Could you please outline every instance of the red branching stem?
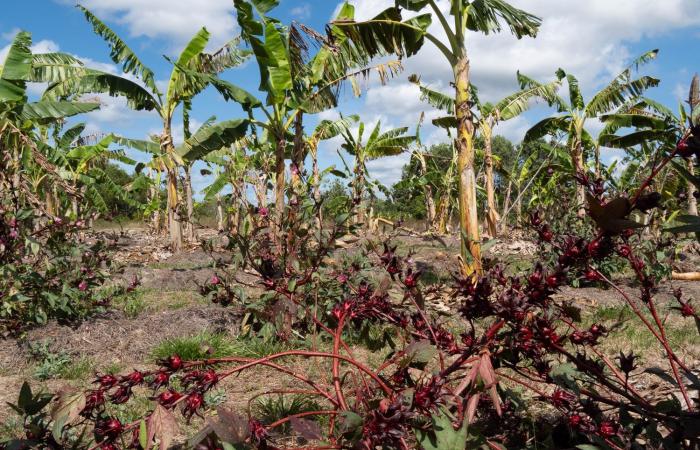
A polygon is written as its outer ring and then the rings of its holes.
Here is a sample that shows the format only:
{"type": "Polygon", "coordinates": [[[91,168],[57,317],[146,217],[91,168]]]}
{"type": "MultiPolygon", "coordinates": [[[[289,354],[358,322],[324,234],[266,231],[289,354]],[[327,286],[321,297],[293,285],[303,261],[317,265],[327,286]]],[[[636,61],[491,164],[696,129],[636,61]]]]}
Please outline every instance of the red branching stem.
{"type": "MultiPolygon", "coordinates": [[[[274,422],[267,426],[268,429],[272,429],[279,426],[284,424],[295,418],[301,418],[310,416],[325,415],[335,415],[340,413],[336,410],[319,410],[315,411],[308,411],[290,415],[274,422]]],[[[327,448],[336,448],[334,447],[324,447],[327,448]]]]}
{"type": "Polygon", "coordinates": [[[665,340],[648,320],[627,293],[620,288],[614,283],[597,270],[596,272],[602,281],[604,281],[621,295],[635,313],[664,348],[668,355],[686,371],[690,372],[686,365],[677,357],[666,340],[665,340]]]}
{"type": "Polygon", "coordinates": [[[526,388],[542,397],[548,397],[544,392],[527,382],[511,376],[507,375],[503,372],[497,370],[498,375],[508,380],[518,384],[526,388]]]}
{"type": "Polygon", "coordinates": [[[257,365],[263,365],[273,360],[289,356],[315,357],[335,359],[339,359],[353,365],[372,378],[387,395],[391,395],[392,391],[374,372],[364,365],[356,360],[343,355],[323,352],[319,352],[298,350],[292,350],[278,353],[257,359],[231,357],[208,360],[204,362],[211,364],[230,362],[246,362],[245,364],[231,369],[221,374],[220,379],[242,371],[257,365]]]}
{"type": "Polygon", "coordinates": [[[340,379],[340,359],[338,358],[340,349],[341,336],[345,320],[345,316],[344,315],[339,318],[338,325],[334,335],[333,353],[334,357],[332,364],[332,370],[333,382],[335,389],[338,402],[341,409],[345,410],[349,409],[344,396],[340,379]]]}

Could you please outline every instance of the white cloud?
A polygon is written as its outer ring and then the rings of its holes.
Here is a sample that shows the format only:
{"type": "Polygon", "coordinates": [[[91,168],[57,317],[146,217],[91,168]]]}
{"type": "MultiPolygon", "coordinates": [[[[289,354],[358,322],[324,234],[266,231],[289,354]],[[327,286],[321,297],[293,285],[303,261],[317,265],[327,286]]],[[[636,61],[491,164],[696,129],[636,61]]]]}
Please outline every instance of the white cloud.
{"type": "Polygon", "coordinates": [[[299,20],[305,20],[311,17],[312,10],[311,9],[311,5],[307,3],[303,4],[295,7],[293,7],[290,11],[291,16],[299,20]]]}
{"type": "Polygon", "coordinates": [[[233,12],[233,5],[231,0],[150,0],[146,3],[142,0],[83,0],[82,4],[103,20],[113,20],[127,27],[132,36],[144,36],[150,38],[162,38],[174,43],[174,48],[180,48],[204,25],[212,35],[211,43],[212,47],[221,45],[236,35],[237,28],[233,12]]]}
{"type": "MultiPolygon", "coordinates": [[[[700,25],[700,10],[697,6],[697,0],[671,0],[660,2],[653,0],[590,0],[583,3],[557,0],[511,0],[512,4],[542,18],[543,22],[537,39],[525,38],[518,40],[507,31],[495,35],[469,34],[467,43],[471,66],[472,80],[479,89],[481,101],[496,101],[517,89],[515,74],[518,70],[536,79],[544,81],[553,79],[555,70],[560,67],[577,76],[587,98],[624,67],[625,63],[634,57],[628,46],[646,37],[655,36],[687,27],[700,25]]],[[[393,80],[388,87],[373,87],[367,92],[363,112],[371,116],[386,116],[399,125],[414,126],[417,112],[431,108],[419,103],[417,90],[409,84],[393,80]]],[[[419,73],[424,82],[445,93],[452,92],[449,83],[454,76],[446,59],[432,43],[426,42],[424,48],[416,55],[404,61],[405,74],[419,73]]],[[[532,116],[536,113],[499,124],[495,132],[518,142],[532,123],[532,116]]],[[[356,20],[367,20],[393,4],[393,0],[349,0],[356,6],[356,20]]],[[[433,143],[447,138],[443,131],[425,129],[423,143],[433,143]]],[[[434,16],[430,32],[446,42],[446,37],[434,16]]],[[[387,164],[377,164],[376,169],[396,176],[396,169],[387,164]]],[[[438,0],[439,7],[445,12],[448,8],[448,0],[438,0]]],[[[601,125],[591,120],[591,126],[595,134],[600,131],[601,125]]],[[[404,18],[414,14],[404,10],[404,18]]]]}

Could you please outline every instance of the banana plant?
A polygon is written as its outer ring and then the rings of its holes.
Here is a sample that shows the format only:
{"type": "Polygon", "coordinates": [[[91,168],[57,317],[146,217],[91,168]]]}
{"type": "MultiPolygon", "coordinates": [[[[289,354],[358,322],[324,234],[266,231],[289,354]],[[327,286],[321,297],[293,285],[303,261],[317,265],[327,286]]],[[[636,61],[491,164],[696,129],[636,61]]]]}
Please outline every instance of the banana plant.
{"type": "Polygon", "coordinates": [[[172,133],[173,119],[177,107],[190,100],[207,87],[207,83],[186,75],[182,68],[205,73],[217,73],[225,69],[239,65],[244,61],[245,55],[238,50],[238,40],[232,40],[217,52],[210,54],[204,52],[211,34],[204,28],[197,32],[185,47],[177,59],[171,72],[166,92],[162,94],[156,83],[154,74],[115,32],[85,7],[78,5],[93,28],[94,32],[105,40],[111,49],[111,57],[115,64],[121,65],[124,72],[138,78],[141,84],[121,76],[94,70],[86,69],[51,85],[45,94],[45,98],[59,98],[90,93],[107,93],[112,96],[121,96],[126,98],[129,105],[134,109],[156,111],[163,123],[163,129],[159,138],[162,157],[162,168],[166,175],[168,206],[168,223],[172,250],[179,251],[182,245],[182,217],[180,212],[181,202],[178,190],[178,179],[179,169],[183,162],[176,151],[172,133]]]}
{"type": "Polygon", "coordinates": [[[372,195],[371,186],[368,182],[366,162],[384,157],[398,155],[404,152],[417,138],[413,135],[406,135],[408,128],[404,127],[381,131],[381,121],[378,121],[366,140],[364,140],[365,124],[361,121],[355,136],[347,123],[341,133],[344,141],[341,148],[354,157],[352,189],[353,195],[353,203],[358,209],[355,219],[358,224],[364,222],[364,209],[362,203],[367,187],[372,195]]]}
{"type": "MultiPolygon", "coordinates": [[[[536,124],[526,133],[525,141],[538,139],[547,135],[554,135],[558,133],[565,133],[568,137],[568,146],[576,177],[585,177],[587,172],[584,152],[588,150],[598,151],[599,146],[591,135],[586,129],[586,122],[612,112],[617,108],[641,96],[646,90],[659,84],[659,80],[649,76],[644,76],[634,79],[632,73],[642,65],[656,58],[659,50],[653,50],[645,53],[636,59],[605,87],[594,95],[589,102],[585,103],[577,78],[561,69],[556,72],[557,79],[562,81],[566,79],[569,92],[569,102],[557,97],[555,102],[560,114],[553,117],[546,118],[536,124]]],[[[576,190],[575,202],[578,206],[579,217],[583,217],[585,213],[585,187],[580,183],[576,190]]],[[[527,77],[521,75],[519,80],[523,88],[542,85],[527,77]]]]}
{"type": "MultiPolygon", "coordinates": [[[[497,236],[498,232],[497,226],[500,219],[497,209],[495,197],[492,142],[493,138],[493,129],[498,123],[507,121],[519,116],[530,108],[534,100],[542,99],[551,104],[555,102],[557,97],[557,91],[561,84],[560,79],[549,83],[531,85],[502,99],[495,104],[480,102],[473,84],[471,96],[476,110],[472,113],[476,126],[476,130],[483,140],[484,144],[484,158],[487,204],[486,219],[489,237],[493,238],[497,236]]],[[[438,118],[433,121],[434,125],[446,128],[457,128],[458,122],[455,113],[455,104],[453,99],[447,95],[431,89],[421,83],[417,76],[413,76],[409,79],[420,87],[421,98],[433,106],[450,114],[449,116],[438,118]]],[[[522,77],[518,72],[518,79],[522,77]]]]}
{"type": "Polygon", "coordinates": [[[318,146],[323,141],[332,139],[340,135],[353,123],[359,121],[359,116],[355,115],[350,115],[333,121],[329,120],[321,120],[317,125],[311,135],[306,138],[306,146],[311,157],[312,163],[312,181],[313,195],[316,202],[321,202],[321,197],[320,185],[321,183],[321,176],[318,163],[318,146]]]}
{"type": "MultiPolygon", "coordinates": [[[[683,150],[679,143],[693,137],[693,131],[700,122],[698,113],[693,114],[700,104],[700,79],[696,74],[691,83],[688,102],[691,112],[687,112],[683,104],[679,105],[678,114],[651,99],[643,98],[636,102],[625,105],[612,114],[607,115],[602,118],[606,125],[599,138],[600,144],[608,147],[625,149],[630,160],[630,165],[637,167],[646,160],[648,164],[654,164],[659,153],[666,154],[683,150]],[[616,133],[631,128],[634,130],[622,135],[616,133]]],[[[695,173],[695,167],[691,158],[687,158],[684,163],[676,162],[672,163],[677,173],[686,180],[687,214],[680,215],[678,221],[687,224],[697,222],[698,211],[696,194],[697,190],[697,177],[695,173]]],[[[661,189],[666,196],[676,196],[673,187],[661,185],[661,189]]],[[[665,169],[658,179],[673,183],[675,176],[670,176],[665,169]]],[[[633,170],[628,178],[635,180],[639,170],[633,170]]],[[[670,229],[676,231],[688,229],[686,225],[670,229]]],[[[691,155],[683,153],[679,156],[687,157],[691,155]]]]}
{"type": "Polygon", "coordinates": [[[449,0],[447,14],[440,8],[436,0],[395,0],[395,6],[387,9],[368,21],[358,22],[354,20],[354,7],[347,2],[343,5],[338,16],[332,24],[354,43],[359,51],[372,57],[393,54],[408,58],[420,51],[426,40],[435,45],[453,69],[455,92],[453,99],[457,124],[457,139],[460,219],[461,249],[465,272],[481,274],[481,243],[478,220],[473,140],[474,128],[471,106],[470,71],[470,61],[467,50],[467,37],[469,30],[486,34],[500,32],[504,25],[518,38],[536,35],[541,22],[539,18],[515,7],[503,0],[449,0]],[[436,17],[440,26],[440,36],[427,31],[436,17]],[[401,7],[413,13],[426,12],[403,21],[401,7]]]}
{"type": "MultiPolygon", "coordinates": [[[[279,4],[278,0],[234,0],[242,38],[250,47],[259,67],[260,81],[259,90],[266,94],[266,102],[251,103],[250,96],[232,92],[228,96],[239,102],[241,96],[247,105],[259,108],[266,119],[255,124],[262,128],[274,149],[275,161],[275,209],[278,223],[285,206],[285,159],[292,159],[292,186],[298,185],[298,175],[302,170],[306,146],[303,132],[304,114],[315,114],[336,106],[341,85],[349,81],[357,91],[356,78],[368,76],[371,71],[377,71],[382,82],[402,69],[400,63],[395,61],[368,68],[369,58],[355,51],[341,35],[329,42],[323,42],[319,51],[310,59],[307,45],[301,30],[295,25],[287,27],[267,14],[279,4]]],[[[216,83],[222,90],[226,90],[226,84],[216,83]]],[[[312,33],[314,39],[321,37],[312,33]]]]}
{"type": "Polygon", "coordinates": [[[51,101],[43,99],[36,102],[30,102],[27,93],[27,82],[54,82],[74,71],[82,70],[82,63],[72,56],[61,53],[33,54],[30,48],[32,43],[31,33],[20,31],[14,38],[0,69],[0,141],[3,149],[0,157],[3,161],[3,181],[0,185],[0,194],[11,192],[21,200],[32,198],[36,204],[39,200],[36,196],[40,191],[31,192],[26,186],[39,179],[43,180],[42,186],[50,186],[48,179],[64,188],[68,194],[77,195],[59,176],[59,168],[50,162],[41,143],[41,136],[37,132],[40,128],[47,129],[50,125],[61,123],[65,118],[92,111],[99,108],[99,103],[69,101],[61,99],[51,101]]]}

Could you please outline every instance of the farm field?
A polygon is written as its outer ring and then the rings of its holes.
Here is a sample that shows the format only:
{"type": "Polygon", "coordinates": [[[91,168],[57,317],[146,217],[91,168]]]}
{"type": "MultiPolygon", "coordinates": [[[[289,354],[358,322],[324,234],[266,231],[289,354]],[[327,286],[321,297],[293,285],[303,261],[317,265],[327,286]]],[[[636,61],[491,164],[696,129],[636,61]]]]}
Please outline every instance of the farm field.
{"type": "Polygon", "coordinates": [[[700,81],[692,64],[700,55],[686,43],[700,36],[700,12],[687,0],[665,5],[640,2],[630,22],[628,6],[594,0],[588,8],[553,1],[453,0],[340,1],[216,0],[144,3],[94,0],[71,6],[60,0],[39,0],[38,17],[19,4],[9,7],[0,36],[0,450],[245,449],[467,450],[472,449],[697,449],[700,445],[700,81]]]}

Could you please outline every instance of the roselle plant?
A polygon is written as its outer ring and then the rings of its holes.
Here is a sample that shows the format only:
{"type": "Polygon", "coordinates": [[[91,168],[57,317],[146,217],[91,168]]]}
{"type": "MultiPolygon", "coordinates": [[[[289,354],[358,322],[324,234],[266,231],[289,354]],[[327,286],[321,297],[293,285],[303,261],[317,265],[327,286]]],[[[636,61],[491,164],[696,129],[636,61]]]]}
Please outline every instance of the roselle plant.
{"type": "Polygon", "coordinates": [[[58,217],[51,217],[32,207],[16,207],[7,201],[0,206],[0,334],[16,333],[33,324],[43,324],[48,320],[71,321],[82,318],[107,304],[110,299],[101,288],[107,279],[108,258],[106,244],[98,239],[92,244],[79,238],[86,228],[84,221],[58,217]]]}
{"type": "MultiPolygon", "coordinates": [[[[6,444],[8,448],[66,445],[82,448],[167,448],[179,434],[177,416],[192,424],[205,418],[202,431],[189,439],[186,446],[200,449],[231,448],[283,449],[282,429],[290,430],[302,440],[294,448],[429,449],[508,448],[695,448],[700,439],[697,393],[700,382],[669,341],[665,321],[668,306],[657,302],[658,278],[639,253],[639,224],[630,218],[633,210],[654,211],[659,197],[647,189],[670,155],[657,165],[636,193],[610,198],[583,174],[576,175],[587,191],[589,217],[595,225],[591,233],[555,233],[539,213],[533,212],[529,221],[544,250],[553,256],[517,276],[508,276],[496,265],[479,276],[454,272],[451,285],[424,287],[420,270],[389,241],[366,246],[363,251],[371,269],[333,264],[344,217],[326,231],[312,229],[314,205],[301,205],[283,227],[286,245],[281,254],[269,248],[267,214],[263,210],[233,243],[240,250],[239,264],[249,269],[247,281],[221,269],[202,289],[218,304],[245,306],[250,302],[236,293],[239,288],[256,288],[271,304],[287,303],[278,336],[304,332],[317,337],[310,349],[291,349],[256,358],[237,356],[185,362],[177,354],[161,360],[157,369],[118,375],[98,374],[91,390],[57,394],[49,416],[40,408],[17,407],[26,418],[27,439],[6,444]],[[680,396],[658,401],[630,381],[641,371],[638,355],[627,351],[613,357],[601,350],[612,328],[600,322],[582,326],[581,313],[574,305],[556,299],[555,294],[574,279],[607,284],[655,339],[667,365],[651,371],[680,396]],[[206,399],[213,388],[225,388],[227,379],[254,374],[261,367],[287,377],[295,387],[272,389],[256,396],[303,395],[313,399],[318,409],[293,413],[272,421],[256,416],[252,407],[237,412],[219,406],[213,416],[206,399]],[[391,330],[388,355],[379,363],[370,364],[350,341],[359,328],[376,326],[391,330]],[[626,261],[639,287],[636,295],[612,282],[599,268],[613,257],[626,261]],[[143,418],[124,423],[113,415],[114,407],[146,395],[153,406],[143,418]],[[448,297],[458,308],[453,318],[441,318],[425,306],[433,295],[448,297]],[[318,360],[325,371],[306,371],[303,361],[318,360]],[[318,307],[331,298],[332,305],[318,307]]],[[[672,292],[682,319],[700,322],[694,303],[678,288],[672,292]]]]}

